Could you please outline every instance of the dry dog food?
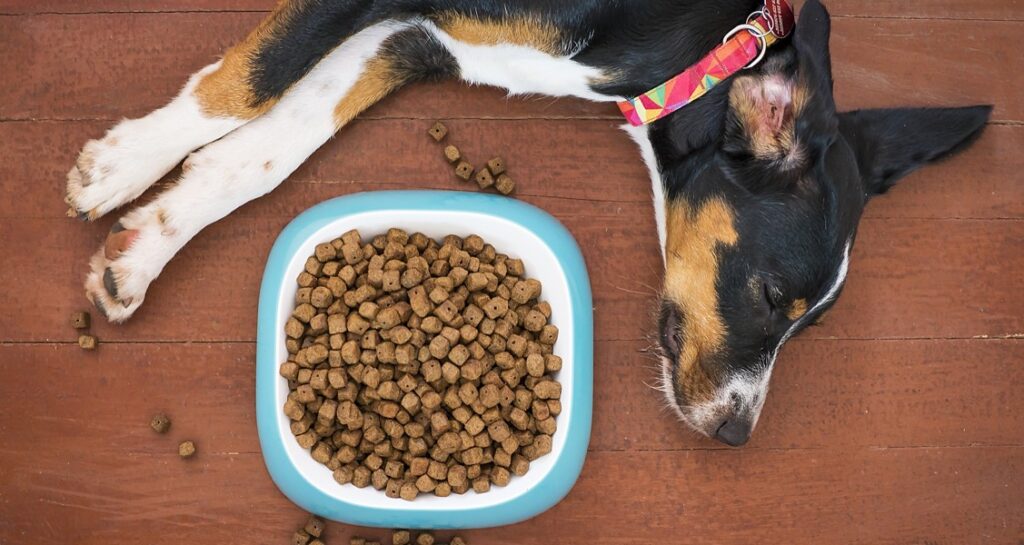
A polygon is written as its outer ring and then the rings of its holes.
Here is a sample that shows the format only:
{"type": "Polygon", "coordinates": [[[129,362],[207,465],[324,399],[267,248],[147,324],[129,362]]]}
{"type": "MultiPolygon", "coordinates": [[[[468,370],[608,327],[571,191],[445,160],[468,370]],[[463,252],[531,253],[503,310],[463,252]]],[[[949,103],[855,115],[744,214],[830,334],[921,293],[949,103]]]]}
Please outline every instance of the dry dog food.
{"type": "Polygon", "coordinates": [[[71,320],[71,324],[73,328],[78,329],[85,329],[89,328],[91,322],[91,318],[89,312],[79,311],[72,314],[71,320]]]}
{"type": "Polygon", "coordinates": [[[92,350],[96,348],[97,344],[97,340],[94,336],[86,334],[81,334],[78,339],[78,343],[81,348],[87,350],[92,350]]]}
{"type": "Polygon", "coordinates": [[[179,456],[183,458],[190,458],[196,453],[196,449],[195,445],[193,441],[188,440],[180,443],[178,449],[179,456]]]}
{"type": "Polygon", "coordinates": [[[165,414],[160,413],[153,416],[150,422],[151,428],[158,433],[164,434],[171,427],[171,421],[165,414]]]}
{"type": "Polygon", "coordinates": [[[528,278],[522,261],[500,253],[478,236],[446,236],[442,241],[392,228],[386,233],[364,240],[358,231],[349,231],[337,239],[318,245],[299,276],[294,311],[285,325],[287,357],[278,372],[288,381],[290,392],[283,408],[297,441],[317,461],[329,467],[338,483],[379,489],[389,497],[412,500],[422,493],[444,496],[505,486],[513,476],[525,475],[532,461],[550,452],[560,406],[561,386],[556,379],[562,360],[552,352],[559,330],[549,322],[552,308],[541,300],[541,282],[528,278]]]}
{"type": "Polygon", "coordinates": [[[445,139],[448,132],[447,128],[444,124],[440,122],[436,122],[428,131],[428,133],[435,141],[440,142],[445,139]]]}
{"type": "MultiPolygon", "coordinates": [[[[464,181],[474,180],[481,190],[493,187],[499,192],[505,195],[511,194],[515,189],[515,183],[506,173],[506,167],[504,161],[501,157],[495,157],[489,160],[484,167],[478,170],[464,157],[459,149],[453,145],[447,145],[444,149],[444,154],[447,161],[454,166],[454,172],[457,177],[464,181]]],[[[427,132],[436,141],[440,143],[446,138],[449,130],[440,122],[436,122],[427,132]]]]}

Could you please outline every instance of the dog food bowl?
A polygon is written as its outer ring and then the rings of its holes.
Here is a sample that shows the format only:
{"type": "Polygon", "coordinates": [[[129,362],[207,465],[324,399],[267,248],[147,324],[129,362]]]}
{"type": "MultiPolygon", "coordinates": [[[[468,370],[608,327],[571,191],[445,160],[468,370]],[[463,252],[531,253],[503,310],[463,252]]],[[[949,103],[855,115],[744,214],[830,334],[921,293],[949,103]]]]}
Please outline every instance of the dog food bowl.
{"type": "Polygon", "coordinates": [[[258,317],[256,402],[258,431],[265,462],[272,479],[287,497],[304,509],[329,519],[362,526],[422,529],[460,529],[504,525],[530,518],[550,508],[568,493],[580,473],[589,441],[592,411],[593,338],[591,292],[584,262],[576,243],[566,229],[547,213],[520,201],[494,195],[440,191],[390,191],[357,194],[329,200],[307,210],[290,223],[279,236],[270,253],[261,288],[258,317]],[[365,236],[384,233],[389,227],[398,227],[439,239],[448,234],[466,235],[477,234],[500,251],[523,260],[528,275],[543,282],[542,296],[552,307],[551,322],[561,330],[554,352],[564,361],[557,378],[562,384],[562,413],[558,416],[552,451],[532,463],[528,474],[483,494],[469,493],[440,498],[424,494],[412,502],[386,497],[383,491],[337,484],[328,468],[314,461],[296,442],[282,409],[288,392],[287,382],[278,373],[279,364],[286,359],[284,325],[293,308],[297,276],[317,244],[328,241],[355,227],[365,236]]]}

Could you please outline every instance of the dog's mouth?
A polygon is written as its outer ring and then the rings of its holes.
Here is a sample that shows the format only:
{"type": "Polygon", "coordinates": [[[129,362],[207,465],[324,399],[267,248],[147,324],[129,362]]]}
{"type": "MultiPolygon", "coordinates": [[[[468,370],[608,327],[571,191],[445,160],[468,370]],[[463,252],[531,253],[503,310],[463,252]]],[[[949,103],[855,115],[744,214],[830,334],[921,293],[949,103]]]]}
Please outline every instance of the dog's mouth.
{"type": "Polygon", "coordinates": [[[660,375],[658,388],[663,395],[667,406],[677,415],[680,420],[690,425],[684,410],[685,406],[676,387],[675,379],[682,343],[682,313],[676,304],[668,300],[662,300],[657,331],[659,354],[660,375]]]}

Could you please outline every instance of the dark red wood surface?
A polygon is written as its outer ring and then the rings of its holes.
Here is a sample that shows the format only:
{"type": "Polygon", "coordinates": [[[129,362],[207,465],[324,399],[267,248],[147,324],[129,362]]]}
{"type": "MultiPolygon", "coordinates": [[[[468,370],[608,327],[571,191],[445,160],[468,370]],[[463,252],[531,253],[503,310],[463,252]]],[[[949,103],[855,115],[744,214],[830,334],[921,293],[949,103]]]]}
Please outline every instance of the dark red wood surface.
{"type": "MultiPolygon", "coordinates": [[[[811,328],[784,348],[760,425],[748,446],[734,451],[697,436],[675,423],[648,386],[655,377],[647,341],[660,266],[646,171],[610,106],[543,98],[507,100],[501,91],[447,83],[403,89],[366,113],[318,152],[279,189],[205,230],[165,270],[136,317],[123,326],[94,325],[101,347],[91,354],[79,350],[67,321],[71,311],[85,307],[81,284],[88,260],[114,218],[87,225],[64,217],[63,181],[80,147],[122,117],[141,115],[167,101],[189,74],[213,59],[257,22],[271,5],[267,0],[0,0],[0,334],[0,544],[221,543],[284,543],[304,515],[277,491],[264,469],[255,432],[253,359],[256,299],[265,258],[278,231],[301,210],[332,196],[373,189],[459,187],[423,131],[432,119],[445,119],[470,157],[500,151],[515,171],[522,199],[547,209],[567,226],[582,246],[594,289],[596,336],[594,431],[583,476],[565,501],[537,518],[511,527],[467,532],[474,545],[694,543],[1020,544],[1024,538],[1024,259],[1024,62],[1024,4],[1019,0],[833,1],[833,61],[839,106],[995,104],[994,121],[975,147],[953,160],[918,173],[872,204],[862,224],[847,288],[822,325],[811,328]],[[146,425],[156,411],[169,412],[174,423],[169,436],[157,436],[146,425]],[[177,458],[176,441],[195,439],[200,454],[186,463],[177,458]]],[[[351,534],[384,534],[331,523],[327,545],[346,543],[351,534]]]]}

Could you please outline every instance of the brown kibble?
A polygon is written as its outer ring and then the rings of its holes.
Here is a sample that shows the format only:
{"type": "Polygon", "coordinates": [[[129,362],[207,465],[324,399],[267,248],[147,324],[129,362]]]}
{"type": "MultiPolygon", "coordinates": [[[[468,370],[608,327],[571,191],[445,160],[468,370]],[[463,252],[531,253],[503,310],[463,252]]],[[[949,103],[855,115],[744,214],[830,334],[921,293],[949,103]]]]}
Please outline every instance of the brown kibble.
{"type": "Polygon", "coordinates": [[[428,131],[428,133],[435,141],[440,142],[445,139],[448,133],[447,127],[442,123],[438,120],[428,131]]]}
{"type": "Polygon", "coordinates": [[[471,177],[474,170],[474,166],[466,161],[462,161],[458,163],[455,169],[455,175],[463,180],[468,181],[471,177]]]}
{"type": "Polygon", "coordinates": [[[409,530],[394,530],[392,534],[392,545],[409,545],[411,538],[409,530]]]}
{"type": "Polygon", "coordinates": [[[419,493],[419,491],[416,485],[409,482],[407,482],[401,485],[400,493],[400,497],[404,500],[411,501],[415,500],[419,493]]]}
{"type": "Polygon", "coordinates": [[[498,297],[491,298],[484,306],[483,309],[489,319],[496,319],[505,315],[508,310],[508,302],[505,298],[498,297]]]}
{"type": "Polygon", "coordinates": [[[461,154],[459,150],[456,146],[452,145],[447,145],[444,150],[444,154],[446,158],[449,163],[454,163],[460,160],[461,154]]]}
{"type": "Polygon", "coordinates": [[[535,385],[532,390],[539,399],[559,399],[561,394],[561,384],[558,383],[551,380],[542,380],[535,385]]]}
{"type": "Polygon", "coordinates": [[[494,184],[495,188],[503,195],[509,195],[515,190],[515,182],[506,174],[500,174],[497,178],[494,184]]]}
{"type": "Polygon", "coordinates": [[[97,340],[95,336],[89,335],[84,334],[79,336],[78,343],[81,348],[85,350],[94,350],[97,345],[97,340]]]}
{"type": "Polygon", "coordinates": [[[85,329],[89,327],[91,322],[91,318],[89,313],[84,311],[77,311],[72,314],[71,319],[71,324],[73,328],[78,329],[85,329]]]}
{"type": "Polygon", "coordinates": [[[558,328],[553,325],[545,325],[538,336],[538,340],[542,343],[550,345],[554,344],[557,340],[558,336],[558,328]]]}
{"type": "Polygon", "coordinates": [[[504,161],[501,157],[495,157],[487,161],[487,168],[493,176],[498,176],[504,174],[506,169],[504,161]]]}
{"type": "Polygon", "coordinates": [[[491,174],[487,169],[481,169],[475,173],[474,179],[480,189],[485,189],[490,187],[494,185],[495,183],[494,179],[491,174]]]}
{"type": "Polygon", "coordinates": [[[311,515],[303,528],[305,532],[314,537],[320,537],[324,528],[324,521],[315,516],[311,515]]]}
{"type": "Polygon", "coordinates": [[[433,535],[428,533],[422,533],[417,536],[416,543],[418,545],[434,545],[435,539],[433,535]]]}
{"type": "Polygon", "coordinates": [[[190,458],[196,454],[196,448],[194,442],[189,440],[187,440],[180,443],[178,449],[178,453],[181,458],[190,458]]]}
{"type": "Polygon", "coordinates": [[[164,413],[158,413],[151,418],[150,426],[155,432],[163,434],[171,427],[171,421],[164,413]]]}

